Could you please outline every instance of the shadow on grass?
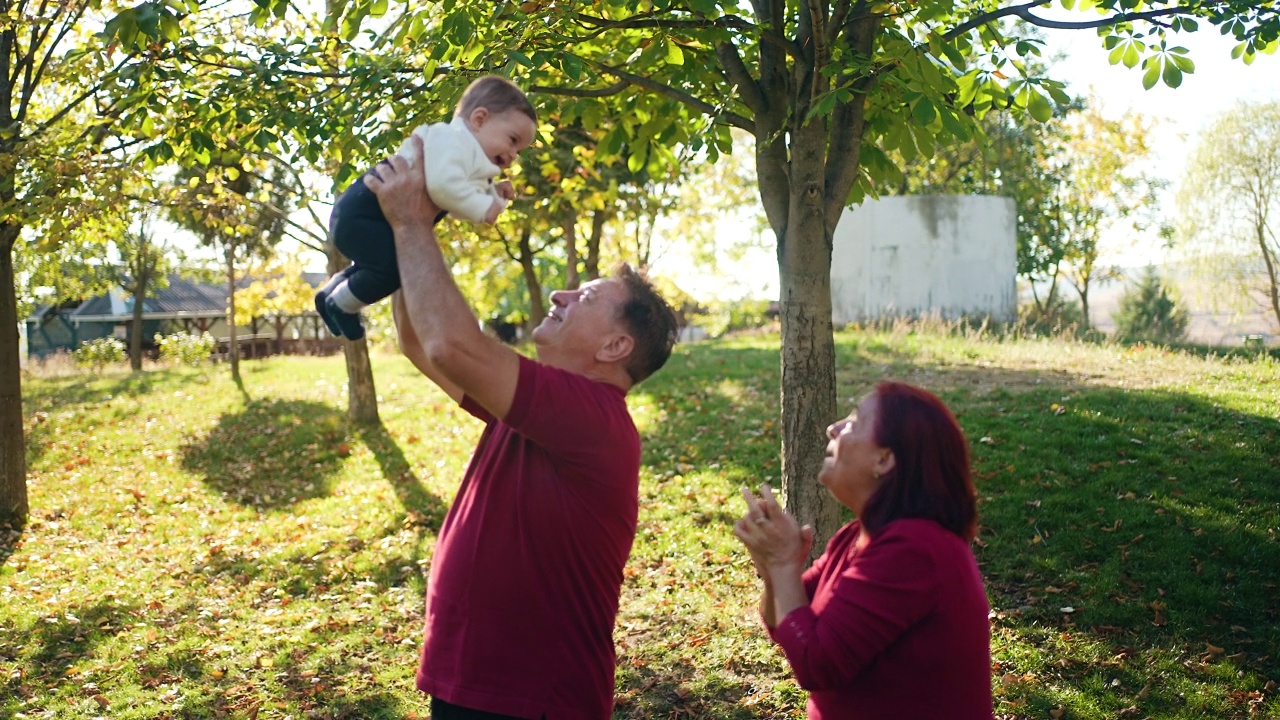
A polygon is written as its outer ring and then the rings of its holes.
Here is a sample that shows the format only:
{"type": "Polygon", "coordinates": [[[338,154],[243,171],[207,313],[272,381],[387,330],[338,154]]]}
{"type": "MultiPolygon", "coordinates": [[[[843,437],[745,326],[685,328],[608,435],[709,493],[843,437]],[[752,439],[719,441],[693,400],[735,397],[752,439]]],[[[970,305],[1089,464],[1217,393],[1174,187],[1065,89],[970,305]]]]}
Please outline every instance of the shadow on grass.
{"type": "Polygon", "coordinates": [[[71,669],[93,653],[96,646],[107,641],[130,623],[137,608],[105,601],[83,608],[69,608],[61,616],[34,619],[31,626],[17,629],[14,636],[22,639],[21,646],[11,659],[0,656],[0,660],[14,661],[24,671],[10,673],[0,676],[0,697],[14,699],[43,693],[47,683],[78,682],[67,678],[71,669]]]}
{"type": "Polygon", "coordinates": [[[374,455],[384,477],[394,490],[410,522],[434,531],[439,529],[447,509],[442,500],[427,489],[416,475],[401,449],[382,423],[359,426],[358,433],[360,438],[374,455]]]}
{"type": "Polygon", "coordinates": [[[204,437],[191,440],[181,448],[182,468],[203,475],[205,482],[234,502],[260,509],[269,510],[287,507],[303,499],[322,497],[330,494],[332,479],[345,455],[346,419],[330,406],[316,402],[275,400],[271,401],[249,401],[242,411],[223,415],[216,426],[204,437]]]}
{"type": "MultiPolygon", "coordinates": [[[[982,544],[976,547],[999,629],[1012,633],[1007,647],[998,638],[993,648],[1014,680],[1007,687],[997,682],[1007,709],[1042,717],[1074,697],[1096,717],[1112,717],[1134,705],[1146,716],[1242,716],[1250,711],[1248,694],[1280,674],[1280,606],[1272,599],[1280,595],[1280,422],[1274,417],[1232,410],[1200,394],[1167,389],[1127,389],[1058,369],[1021,370],[935,363],[880,338],[857,336],[837,342],[838,412],[882,379],[901,379],[937,392],[955,412],[970,439],[981,506],[982,544]],[[1029,684],[1017,679],[1030,673],[1039,679],[1029,684]],[[1034,658],[1018,657],[1029,646],[1034,658]]],[[[637,390],[636,400],[658,407],[657,420],[644,429],[646,468],[655,475],[709,471],[724,475],[778,467],[778,391],[776,350],[709,345],[673,357],[667,369],[637,390]]],[[[729,703],[715,711],[691,711],[663,678],[678,676],[678,662],[660,653],[649,670],[659,682],[638,675],[629,686],[638,693],[621,715],[641,717],[640,706],[669,714],[684,706],[693,717],[731,716],[729,703]]],[[[729,531],[734,513],[716,509],[706,519],[729,531]]],[[[712,674],[732,685],[732,678],[713,669],[712,674]]]]}
{"type": "MultiPolygon", "coordinates": [[[[1021,688],[1029,710],[1039,715],[1061,706],[1064,698],[1045,691],[1044,682],[1070,688],[1105,717],[1135,706],[1144,714],[1175,717],[1232,716],[1249,712],[1243,690],[1280,675],[1280,660],[1270,648],[1280,647],[1280,609],[1273,601],[1280,589],[1277,513],[1280,499],[1280,420],[1234,411],[1202,396],[1165,389],[1128,389],[1080,382],[1058,373],[920,366],[912,368],[906,379],[933,389],[952,407],[970,439],[979,496],[982,544],[976,549],[999,625],[1059,664],[1055,669],[1014,662],[1005,670],[1016,674],[1031,669],[1047,675],[1038,686],[1021,688]],[[1244,673],[1234,685],[1222,679],[1244,673]]],[[[855,380],[866,380],[865,373],[854,367],[855,380]]]]}

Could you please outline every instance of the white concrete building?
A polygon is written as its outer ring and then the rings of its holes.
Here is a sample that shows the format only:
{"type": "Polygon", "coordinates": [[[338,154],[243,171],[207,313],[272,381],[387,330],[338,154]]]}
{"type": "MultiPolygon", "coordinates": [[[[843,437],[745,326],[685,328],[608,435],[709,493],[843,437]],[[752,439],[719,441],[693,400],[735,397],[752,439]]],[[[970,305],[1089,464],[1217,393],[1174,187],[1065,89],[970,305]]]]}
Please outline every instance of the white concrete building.
{"type": "Polygon", "coordinates": [[[987,316],[1007,322],[1016,319],[1016,211],[1013,199],[1001,197],[948,195],[944,196],[897,196],[867,200],[857,208],[846,210],[834,232],[832,263],[833,320],[837,325],[886,317],[936,315],[949,319],[965,316],[987,316]]]}

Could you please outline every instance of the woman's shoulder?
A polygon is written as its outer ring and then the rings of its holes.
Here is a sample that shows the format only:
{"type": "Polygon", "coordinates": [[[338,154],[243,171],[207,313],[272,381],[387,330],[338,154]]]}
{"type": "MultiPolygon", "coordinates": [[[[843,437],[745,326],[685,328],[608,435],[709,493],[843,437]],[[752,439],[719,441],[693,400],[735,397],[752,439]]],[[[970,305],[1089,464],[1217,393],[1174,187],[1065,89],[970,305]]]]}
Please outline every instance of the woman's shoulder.
{"type": "Polygon", "coordinates": [[[964,539],[944,527],[934,520],[917,518],[901,518],[884,525],[877,535],[876,540],[927,544],[933,546],[950,546],[967,548],[968,546],[964,539]]]}

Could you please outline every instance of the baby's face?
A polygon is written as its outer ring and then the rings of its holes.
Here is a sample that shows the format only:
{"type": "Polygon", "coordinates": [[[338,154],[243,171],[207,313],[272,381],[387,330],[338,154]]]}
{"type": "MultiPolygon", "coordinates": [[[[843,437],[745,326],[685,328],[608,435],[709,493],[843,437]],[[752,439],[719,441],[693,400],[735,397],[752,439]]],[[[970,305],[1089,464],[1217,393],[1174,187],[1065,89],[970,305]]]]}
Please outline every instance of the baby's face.
{"type": "Polygon", "coordinates": [[[467,119],[468,125],[489,160],[499,167],[505,169],[513,163],[520,151],[529,146],[534,139],[536,128],[534,121],[523,113],[516,110],[508,110],[494,115],[484,108],[477,108],[467,119]]]}

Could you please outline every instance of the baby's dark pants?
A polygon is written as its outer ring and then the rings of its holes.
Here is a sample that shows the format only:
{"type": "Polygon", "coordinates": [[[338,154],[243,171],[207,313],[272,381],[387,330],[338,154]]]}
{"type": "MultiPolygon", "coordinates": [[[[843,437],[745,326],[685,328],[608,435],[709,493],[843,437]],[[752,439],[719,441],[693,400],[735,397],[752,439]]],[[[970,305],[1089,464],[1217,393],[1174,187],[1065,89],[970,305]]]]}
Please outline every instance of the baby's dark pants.
{"type": "Polygon", "coordinates": [[[330,229],[334,244],[354,265],[347,278],[350,290],[362,303],[371,304],[391,295],[400,288],[400,281],[393,232],[382,211],[377,198],[366,186],[361,176],[336,201],[330,219],[330,229]]]}

